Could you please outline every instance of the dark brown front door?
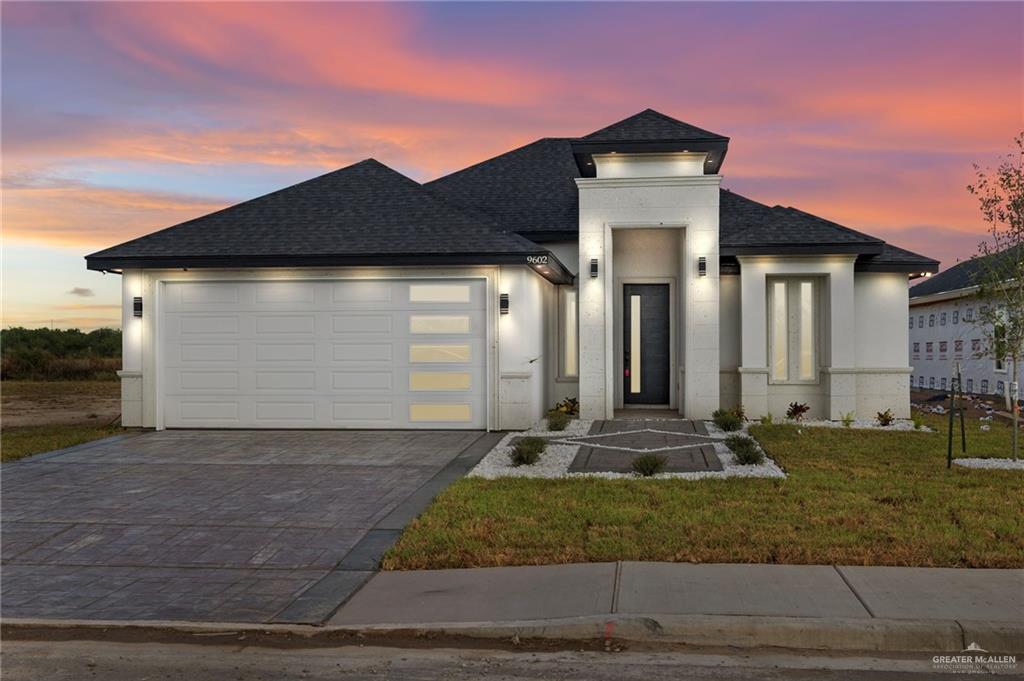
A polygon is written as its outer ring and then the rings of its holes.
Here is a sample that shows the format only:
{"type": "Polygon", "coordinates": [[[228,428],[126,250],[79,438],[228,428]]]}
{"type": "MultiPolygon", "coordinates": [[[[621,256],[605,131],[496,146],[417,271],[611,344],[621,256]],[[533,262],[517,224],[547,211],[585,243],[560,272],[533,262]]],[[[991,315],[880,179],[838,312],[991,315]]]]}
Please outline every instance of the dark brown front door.
{"type": "Polygon", "coordinates": [[[669,288],[668,284],[625,284],[623,290],[623,338],[624,404],[670,404],[670,311],[669,288]]]}

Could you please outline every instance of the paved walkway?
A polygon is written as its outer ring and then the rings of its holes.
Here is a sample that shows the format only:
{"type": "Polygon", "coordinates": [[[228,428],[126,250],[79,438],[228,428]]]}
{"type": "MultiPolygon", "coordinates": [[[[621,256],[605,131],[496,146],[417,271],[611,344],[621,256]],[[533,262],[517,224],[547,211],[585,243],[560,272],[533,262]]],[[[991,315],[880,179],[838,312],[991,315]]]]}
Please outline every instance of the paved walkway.
{"type": "Polygon", "coordinates": [[[586,435],[564,437],[554,441],[581,446],[569,468],[570,473],[605,472],[632,473],[632,462],[640,454],[653,453],[664,458],[666,462],[664,471],[672,473],[685,472],[722,471],[723,466],[715,451],[714,440],[709,434],[703,421],[677,419],[620,419],[595,421],[586,435]]]}
{"type": "Polygon", "coordinates": [[[163,431],[117,437],[2,465],[2,615],[8,617],[133,620],[149,619],[254,622],[320,622],[372,574],[380,557],[402,530],[442,488],[465,473],[492,445],[498,435],[461,431],[163,431]]]}
{"type": "Polygon", "coordinates": [[[1024,618],[1024,570],[726,564],[685,564],[642,562],[623,562],[473,569],[397,572],[382,572],[373,577],[329,622],[335,625],[441,624],[539,620],[618,614],[653,615],[711,615],[852,619],[948,620],[1021,623],[1024,618]]]}

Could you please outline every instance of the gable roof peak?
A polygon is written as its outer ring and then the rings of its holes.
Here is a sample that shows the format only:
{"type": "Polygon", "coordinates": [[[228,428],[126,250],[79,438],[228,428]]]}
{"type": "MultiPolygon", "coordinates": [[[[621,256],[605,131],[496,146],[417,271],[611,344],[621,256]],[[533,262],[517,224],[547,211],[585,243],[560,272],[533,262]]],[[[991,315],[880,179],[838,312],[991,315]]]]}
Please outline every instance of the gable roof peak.
{"type": "Polygon", "coordinates": [[[667,115],[652,108],[647,108],[639,112],[582,137],[581,140],[592,141],[658,141],[681,140],[728,140],[725,136],[698,127],[667,115]]]}

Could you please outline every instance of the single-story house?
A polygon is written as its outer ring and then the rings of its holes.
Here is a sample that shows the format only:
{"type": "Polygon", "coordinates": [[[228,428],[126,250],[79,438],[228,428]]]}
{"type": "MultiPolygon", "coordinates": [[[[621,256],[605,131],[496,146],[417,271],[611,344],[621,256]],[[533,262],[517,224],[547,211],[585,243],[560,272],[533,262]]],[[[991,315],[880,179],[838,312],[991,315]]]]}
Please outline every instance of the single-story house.
{"type": "Polygon", "coordinates": [[[743,405],[748,416],[783,415],[791,401],[808,403],[813,417],[837,419],[849,412],[866,417],[889,407],[901,418],[909,414],[908,280],[937,270],[938,262],[796,208],[762,204],[720,187],[729,139],[649,109],[580,138],[546,138],[422,185],[371,159],[86,256],[88,268],[123,275],[123,424],[158,428],[524,428],[563,398],[578,397],[583,418],[608,418],[621,408],[668,408],[690,418],[706,418],[717,408],[743,405]]]}

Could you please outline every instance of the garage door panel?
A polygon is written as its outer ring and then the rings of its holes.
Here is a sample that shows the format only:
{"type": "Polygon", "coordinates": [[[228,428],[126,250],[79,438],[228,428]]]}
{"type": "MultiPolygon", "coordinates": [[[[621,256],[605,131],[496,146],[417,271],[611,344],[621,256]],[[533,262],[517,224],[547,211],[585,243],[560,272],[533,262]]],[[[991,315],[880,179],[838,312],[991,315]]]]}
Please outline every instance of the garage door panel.
{"type": "Polygon", "coordinates": [[[169,427],[362,428],[483,428],[486,422],[486,287],[481,280],[398,280],[362,281],[170,283],[165,286],[161,316],[165,424],[169,427]]]}

